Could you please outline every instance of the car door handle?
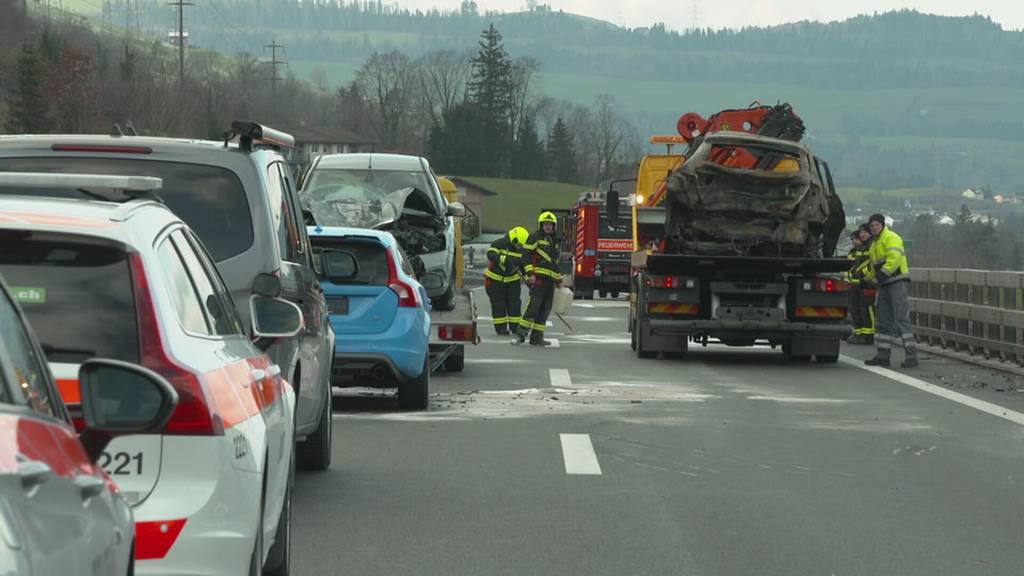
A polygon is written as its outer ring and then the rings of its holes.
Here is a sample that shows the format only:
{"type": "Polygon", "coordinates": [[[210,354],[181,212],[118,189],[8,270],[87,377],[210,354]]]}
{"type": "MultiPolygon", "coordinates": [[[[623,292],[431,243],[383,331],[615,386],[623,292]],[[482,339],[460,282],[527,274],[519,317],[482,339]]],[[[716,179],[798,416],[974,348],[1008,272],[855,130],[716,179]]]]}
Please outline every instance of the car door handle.
{"type": "Polygon", "coordinates": [[[74,484],[80,491],[81,496],[84,501],[99,495],[105,489],[105,482],[100,478],[90,475],[79,475],[74,480],[74,484]]]}
{"type": "Polygon", "coordinates": [[[18,465],[18,475],[24,489],[29,489],[44,483],[53,476],[53,472],[50,466],[43,462],[34,460],[28,460],[18,465]]]}

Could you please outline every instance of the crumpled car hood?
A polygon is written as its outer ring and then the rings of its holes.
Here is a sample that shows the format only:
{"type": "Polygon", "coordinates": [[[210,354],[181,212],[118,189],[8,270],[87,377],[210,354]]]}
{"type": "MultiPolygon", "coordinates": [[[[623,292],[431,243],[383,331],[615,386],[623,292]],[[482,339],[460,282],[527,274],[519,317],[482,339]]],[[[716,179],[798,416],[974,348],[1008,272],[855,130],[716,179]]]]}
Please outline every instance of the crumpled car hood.
{"type": "Polygon", "coordinates": [[[322,201],[307,198],[307,204],[319,225],[380,229],[399,220],[408,209],[419,212],[428,217],[439,218],[436,208],[426,193],[416,188],[404,188],[389,193],[381,199],[364,202],[337,199],[322,201]]]}

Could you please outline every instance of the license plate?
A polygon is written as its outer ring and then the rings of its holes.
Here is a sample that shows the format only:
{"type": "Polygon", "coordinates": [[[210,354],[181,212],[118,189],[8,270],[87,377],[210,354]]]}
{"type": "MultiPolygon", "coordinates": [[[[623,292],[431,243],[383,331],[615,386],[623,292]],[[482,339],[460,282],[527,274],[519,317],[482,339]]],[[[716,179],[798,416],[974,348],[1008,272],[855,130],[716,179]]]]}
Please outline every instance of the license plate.
{"type": "Polygon", "coordinates": [[[344,315],[349,313],[349,302],[348,297],[330,297],[327,301],[328,310],[330,314],[337,315],[344,315]]]}

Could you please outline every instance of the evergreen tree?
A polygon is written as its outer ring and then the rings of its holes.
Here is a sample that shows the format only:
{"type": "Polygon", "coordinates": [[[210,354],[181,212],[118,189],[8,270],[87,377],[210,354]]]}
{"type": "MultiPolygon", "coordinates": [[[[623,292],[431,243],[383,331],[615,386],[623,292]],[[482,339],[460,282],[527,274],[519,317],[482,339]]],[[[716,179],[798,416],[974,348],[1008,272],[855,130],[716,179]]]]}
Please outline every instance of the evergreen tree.
{"type": "Polygon", "coordinates": [[[24,133],[45,133],[49,131],[49,123],[43,89],[44,71],[35,48],[30,42],[25,42],[21,47],[17,63],[16,82],[9,99],[9,111],[5,124],[6,131],[13,134],[24,133]]]}
{"type": "Polygon", "coordinates": [[[534,180],[540,180],[546,178],[546,160],[544,147],[538,136],[534,122],[528,121],[522,123],[513,149],[511,169],[511,176],[514,178],[534,180]]]}
{"type": "Polygon", "coordinates": [[[554,124],[547,148],[548,170],[548,178],[555,181],[571,183],[577,181],[577,170],[572,135],[563,120],[559,117],[554,124]]]}
{"type": "Polygon", "coordinates": [[[486,175],[483,171],[487,161],[486,154],[489,143],[484,134],[480,111],[473,102],[463,102],[442,113],[442,122],[431,126],[428,138],[428,153],[435,168],[441,172],[466,176],[486,175]]]}
{"type": "Polygon", "coordinates": [[[482,32],[478,52],[472,59],[472,74],[469,86],[469,97],[478,109],[487,146],[484,151],[483,176],[502,176],[506,174],[510,153],[509,127],[510,123],[509,113],[512,105],[512,79],[513,65],[510,57],[503,44],[501,35],[492,24],[482,32]]]}

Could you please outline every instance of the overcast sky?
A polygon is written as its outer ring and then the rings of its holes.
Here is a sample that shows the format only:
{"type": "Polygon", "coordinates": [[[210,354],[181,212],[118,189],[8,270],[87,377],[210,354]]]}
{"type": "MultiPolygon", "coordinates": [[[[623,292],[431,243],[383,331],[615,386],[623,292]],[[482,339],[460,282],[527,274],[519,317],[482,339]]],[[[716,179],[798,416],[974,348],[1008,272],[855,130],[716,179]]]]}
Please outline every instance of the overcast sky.
{"type": "MultiPolygon", "coordinates": [[[[538,0],[537,4],[550,4],[553,8],[600,18],[628,27],[645,26],[662,20],[672,29],[681,30],[693,26],[695,13],[701,27],[734,28],[753,25],[769,25],[808,19],[825,20],[842,19],[860,14],[904,8],[914,8],[920,11],[948,15],[964,15],[977,13],[989,16],[1008,29],[1024,29],[1024,0],[929,0],[909,1],[887,0],[614,0],[538,0]]],[[[527,5],[527,0],[475,0],[482,10],[513,11],[523,9],[527,5]]],[[[444,9],[456,9],[462,0],[397,0],[399,5],[413,9],[437,7],[444,9]]]]}

